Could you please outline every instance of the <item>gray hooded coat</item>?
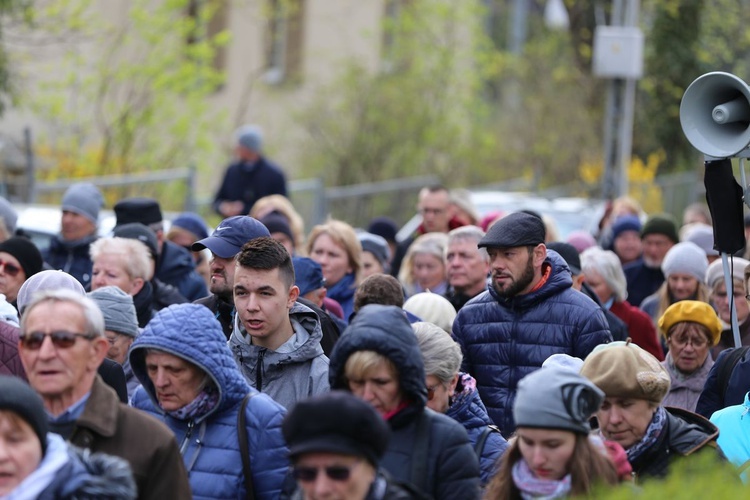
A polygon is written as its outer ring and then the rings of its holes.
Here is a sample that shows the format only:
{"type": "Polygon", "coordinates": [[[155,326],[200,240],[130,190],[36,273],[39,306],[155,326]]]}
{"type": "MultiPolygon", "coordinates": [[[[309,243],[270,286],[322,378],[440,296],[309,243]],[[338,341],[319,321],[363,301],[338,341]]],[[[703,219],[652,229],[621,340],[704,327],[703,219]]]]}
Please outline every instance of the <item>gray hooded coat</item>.
{"type": "Polygon", "coordinates": [[[229,346],[242,373],[250,385],[259,391],[267,394],[289,411],[299,400],[329,391],[328,373],[329,361],[325,355],[321,346],[322,332],[320,321],[314,311],[296,301],[289,313],[296,333],[276,351],[251,344],[246,331],[239,319],[239,315],[235,315],[235,325],[229,341],[229,346]]]}

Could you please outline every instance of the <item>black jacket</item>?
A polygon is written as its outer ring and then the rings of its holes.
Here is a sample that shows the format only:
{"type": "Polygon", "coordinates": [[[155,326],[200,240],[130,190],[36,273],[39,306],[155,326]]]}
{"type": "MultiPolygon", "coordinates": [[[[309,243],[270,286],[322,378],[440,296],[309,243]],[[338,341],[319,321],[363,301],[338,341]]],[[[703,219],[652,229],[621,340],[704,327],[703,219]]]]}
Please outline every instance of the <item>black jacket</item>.
{"type": "Polygon", "coordinates": [[[703,417],[683,409],[668,407],[665,428],[654,445],[631,463],[634,475],[640,480],[648,478],[663,478],[668,474],[670,466],[677,460],[693,455],[700,450],[707,453],[714,453],[718,459],[724,458],[716,443],[719,431],[716,426],[703,417]]]}
{"type": "Polygon", "coordinates": [[[381,466],[398,481],[411,483],[424,493],[436,499],[475,499],[479,497],[479,464],[466,432],[462,425],[445,415],[437,413],[425,407],[427,399],[423,361],[414,333],[402,309],[397,307],[372,304],[362,307],[336,345],[330,359],[329,381],[332,389],[350,390],[345,377],[345,363],[353,352],[368,350],[376,352],[390,360],[397,369],[401,395],[407,406],[388,420],[392,433],[381,466]]]}

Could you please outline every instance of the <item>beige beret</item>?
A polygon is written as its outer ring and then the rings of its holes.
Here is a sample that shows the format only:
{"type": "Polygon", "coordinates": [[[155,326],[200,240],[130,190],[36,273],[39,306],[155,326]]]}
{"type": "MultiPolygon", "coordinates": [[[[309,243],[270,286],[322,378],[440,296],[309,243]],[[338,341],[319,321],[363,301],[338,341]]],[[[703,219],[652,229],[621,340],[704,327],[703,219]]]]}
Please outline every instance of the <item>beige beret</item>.
{"type": "Polygon", "coordinates": [[[580,373],[591,381],[605,393],[606,397],[615,397],[647,400],[659,405],[670,389],[670,377],[668,373],[654,356],[629,341],[625,342],[620,341],[600,345],[586,358],[580,373]]]}

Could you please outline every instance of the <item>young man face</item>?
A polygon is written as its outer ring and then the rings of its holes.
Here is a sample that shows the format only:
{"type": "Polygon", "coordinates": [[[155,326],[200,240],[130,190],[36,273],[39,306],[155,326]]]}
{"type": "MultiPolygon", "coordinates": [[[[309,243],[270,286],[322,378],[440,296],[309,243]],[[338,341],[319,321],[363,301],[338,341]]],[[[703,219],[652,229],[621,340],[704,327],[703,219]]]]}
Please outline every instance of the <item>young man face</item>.
{"type": "Polygon", "coordinates": [[[235,268],[234,283],[234,299],[236,311],[243,326],[252,339],[253,344],[274,350],[284,343],[291,335],[293,331],[289,317],[289,311],[298,297],[299,289],[295,286],[286,284],[278,269],[264,270],[247,268],[237,264],[235,268]]]}

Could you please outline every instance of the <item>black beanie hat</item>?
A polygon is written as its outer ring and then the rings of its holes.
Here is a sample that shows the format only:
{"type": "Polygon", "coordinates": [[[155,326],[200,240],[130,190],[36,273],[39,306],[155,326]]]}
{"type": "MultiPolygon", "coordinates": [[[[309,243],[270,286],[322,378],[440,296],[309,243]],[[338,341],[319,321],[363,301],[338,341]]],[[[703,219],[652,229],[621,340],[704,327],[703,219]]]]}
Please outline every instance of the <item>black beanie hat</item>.
{"type": "Polygon", "coordinates": [[[652,215],[648,218],[642,228],[641,233],[641,239],[650,234],[659,234],[667,236],[673,243],[677,243],[680,241],[677,228],[677,223],[673,216],[664,213],[652,215]]]}
{"type": "Polygon", "coordinates": [[[16,258],[24,271],[26,279],[39,272],[43,269],[43,259],[41,254],[37,247],[28,238],[16,236],[0,243],[0,252],[4,252],[9,254],[16,258]]]}
{"type": "Polygon", "coordinates": [[[289,413],[282,424],[282,430],[292,458],[305,453],[330,452],[363,457],[377,467],[387,446],[390,430],[385,421],[370,404],[345,391],[332,391],[325,394],[300,401],[289,413]]]}
{"type": "Polygon", "coordinates": [[[0,375],[0,410],[10,411],[16,414],[30,425],[39,439],[43,455],[46,453],[48,425],[46,412],[41,398],[27,383],[16,377],[4,375],[0,375]]]}

